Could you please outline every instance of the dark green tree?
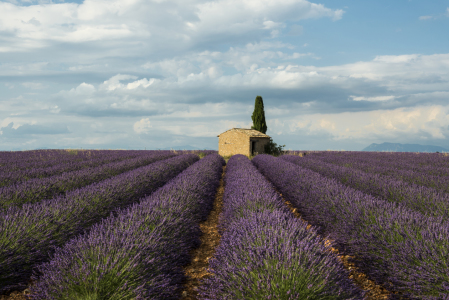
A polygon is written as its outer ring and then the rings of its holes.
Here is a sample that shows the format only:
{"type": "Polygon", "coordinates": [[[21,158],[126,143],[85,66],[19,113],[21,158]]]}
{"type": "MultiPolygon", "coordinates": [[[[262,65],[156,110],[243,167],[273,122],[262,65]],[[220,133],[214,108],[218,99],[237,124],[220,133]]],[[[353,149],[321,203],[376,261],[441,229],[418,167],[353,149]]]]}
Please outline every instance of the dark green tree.
{"type": "Polygon", "coordinates": [[[253,126],[251,128],[259,131],[265,134],[267,130],[267,125],[266,125],[264,109],[263,100],[261,96],[257,96],[255,100],[255,106],[254,111],[252,115],[253,126]]]}

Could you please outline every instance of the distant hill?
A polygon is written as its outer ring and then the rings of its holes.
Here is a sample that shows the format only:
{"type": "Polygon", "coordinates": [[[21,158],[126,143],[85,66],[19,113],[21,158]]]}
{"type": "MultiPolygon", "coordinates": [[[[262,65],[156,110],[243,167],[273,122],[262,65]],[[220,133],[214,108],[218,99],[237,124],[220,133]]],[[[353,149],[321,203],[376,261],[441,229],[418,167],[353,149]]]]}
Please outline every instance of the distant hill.
{"type": "Polygon", "coordinates": [[[410,144],[390,143],[384,142],[386,143],[378,144],[374,143],[363,149],[362,151],[378,151],[399,152],[449,152],[449,150],[439,146],[428,145],[410,144]]]}

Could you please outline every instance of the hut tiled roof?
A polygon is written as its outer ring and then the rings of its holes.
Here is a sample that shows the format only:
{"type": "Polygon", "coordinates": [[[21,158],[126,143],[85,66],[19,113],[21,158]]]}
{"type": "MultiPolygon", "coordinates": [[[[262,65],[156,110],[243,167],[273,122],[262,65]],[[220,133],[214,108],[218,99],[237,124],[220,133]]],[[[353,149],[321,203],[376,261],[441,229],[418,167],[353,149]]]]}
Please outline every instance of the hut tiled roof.
{"type": "MultiPolygon", "coordinates": [[[[269,138],[271,137],[263,133],[253,129],[237,128],[233,128],[231,129],[226,131],[222,133],[223,135],[223,133],[231,131],[236,131],[241,132],[245,134],[250,137],[258,137],[265,138],[269,138]]],[[[219,135],[217,136],[219,136],[222,134],[219,135]]]]}

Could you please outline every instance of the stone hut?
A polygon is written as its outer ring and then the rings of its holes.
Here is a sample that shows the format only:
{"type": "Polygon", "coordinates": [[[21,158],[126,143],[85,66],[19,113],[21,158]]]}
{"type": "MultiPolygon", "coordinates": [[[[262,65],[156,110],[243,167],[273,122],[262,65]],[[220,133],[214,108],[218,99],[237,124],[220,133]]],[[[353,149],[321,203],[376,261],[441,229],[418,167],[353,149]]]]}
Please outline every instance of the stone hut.
{"type": "Polygon", "coordinates": [[[222,133],[218,135],[219,141],[219,155],[226,156],[230,156],[236,154],[242,154],[247,156],[260,154],[264,152],[264,146],[270,141],[270,136],[256,130],[252,129],[237,128],[233,128],[229,130],[222,133]]]}

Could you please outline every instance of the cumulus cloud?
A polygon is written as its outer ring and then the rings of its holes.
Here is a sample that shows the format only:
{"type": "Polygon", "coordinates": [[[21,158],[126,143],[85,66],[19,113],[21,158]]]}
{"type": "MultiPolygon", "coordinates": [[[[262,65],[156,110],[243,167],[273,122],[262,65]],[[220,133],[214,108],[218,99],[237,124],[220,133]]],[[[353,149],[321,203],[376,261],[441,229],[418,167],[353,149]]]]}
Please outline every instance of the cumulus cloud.
{"type": "Polygon", "coordinates": [[[385,96],[367,97],[363,97],[349,96],[351,97],[353,101],[385,101],[392,100],[396,97],[394,96],[385,96]]]}
{"type": "Polygon", "coordinates": [[[313,114],[305,116],[300,116],[294,119],[284,120],[277,129],[286,134],[301,132],[311,135],[326,135],[332,140],[336,141],[351,140],[356,139],[360,141],[389,141],[406,142],[411,140],[418,143],[428,141],[441,142],[449,137],[448,127],[449,125],[449,106],[434,105],[430,106],[420,106],[412,108],[401,108],[389,110],[378,110],[367,112],[349,112],[334,114],[313,114]]]}
{"type": "Polygon", "coordinates": [[[149,118],[144,118],[146,119],[141,119],[141,120],[135,123],[134,122],[133,128],[135,132],[140,134],[143,133],[148,133],[151,127],[152,127],[149,118]]]}
{"type": "Polygon", "coordinates": [[[272,0],[254,1],[250,0],[186,1],[155,1],[131,0],[127,1],[117,0],[106,1],[102,0],[92,0],[81,3],[64,3],[45,5],[18,6],[11,3],[0,2],[0,11],[3,15],[0,31],[11,34],[7,42],[0,48],[1,52],[29,51],[33,49],[49,47],[55,43],[75,43],[106,42],[116,47],[104,48],[111,53],[119,51],[121,56],[126,56],[140,48],[144,44],[152,49],[162,51],[173,51],[175,45],[180,52],[190,47],[208,42],[222,43],[228,41],[230,37],[255,35],[259,38],[278,35],[286,26],[285,21],[298,21],[306,19],[329,18],[335,21],[341,19],[344,11],[340,9],[334,10],[303,0],[272,0]],[[129,43],[124,47],[122,40],[141,40],[140,43],[129,43]]]}
{"type": "Polygon", "coordinates": [[[267,97],[268,105],[271,101],[279,107],[290,107],[299,103],[304,112],[312,113],[325,110],[329,112],[342,112],[347,110],[350,102],[351,111],[361,111],[381,109],[392,109],[423,104],[441,104],[447,101],[449,93],[449,54],[425,55],[416,54],[393,56],[379,56],[370,61],[326,67],[305,66],[288,61],[295,59],[301,60],[305,53],[288,53],[287,44],[278,49],[276,44],[248,45],[242,48],[231,48],[227,51],[201,52],[158,62],[145,63],[143,67],[154,72],[163,74],[163,78],[140,77],[128,74],[117,74],[97,85],[84,83],[68,91],[58,93],[61,102],[55,103],[63,112],[94,116],[108,116],[119,115],[133,117],[137,116],[169,114],[186,108],[181,104],[198,104],[233,102],[252,103],[253,94],[263,92],[267,97]],[[233,73],[224,72],[231,68],[235,69],[233,73]],[[265,49],[262,53],[257,49],[265,49]]]}
{"type": "Polygon", "coordinates": [[[137,79],[137,76],[123,74],[118,74],[103,82],[102,88],[103,88],[109,91],[113,91],[118,88],[122,88],[125,86],[119,81],[133,79],[137,79]]]}
{"type": "Polygon", "coordinates": [[[304,138],[320,145],[326,141],[341,142],[368,138],[426,138],[438,140],[448,135],[444,115],[449,94],[449,54],[423,55],[415,52],[402,55],[382,55],[348,63],[326,63],[330,58],[316,54],[318,44],[307,39],[311,20],[337,21],[344,17],[344,11],[303,0],[188,0],[149,1],[139,0],[87,0],[80,3],[46,3],[41,0],[12,0],[0,3],[0,51],[5,61],[0,69],[4,84],[0,85],[0,104],[1,144],[31,147],[46,143],[56,146],[85,145],[104,147],[122,144],[143,146],[150,141],[161,148],[170,146],[191,144],[188,138],[198,142],[197,146],[216,144],[216,135],[232,127],[250,127],[255,95],[264,96],[270,135],[278,137],[281,144],[291,144],[304,138]],[[431,113],[428,107],[433,107],[435,119],[427,120],[431,113]]]}
{"type": "Polygon", "coordinates": [[[84,82],[79,85],[79,86],[74,89],[71,89],[70,92],[73,93],[80,95],[84,95],[93,93],[95,91],[95,87],[91,84],[88,84],[84,82]]]}

